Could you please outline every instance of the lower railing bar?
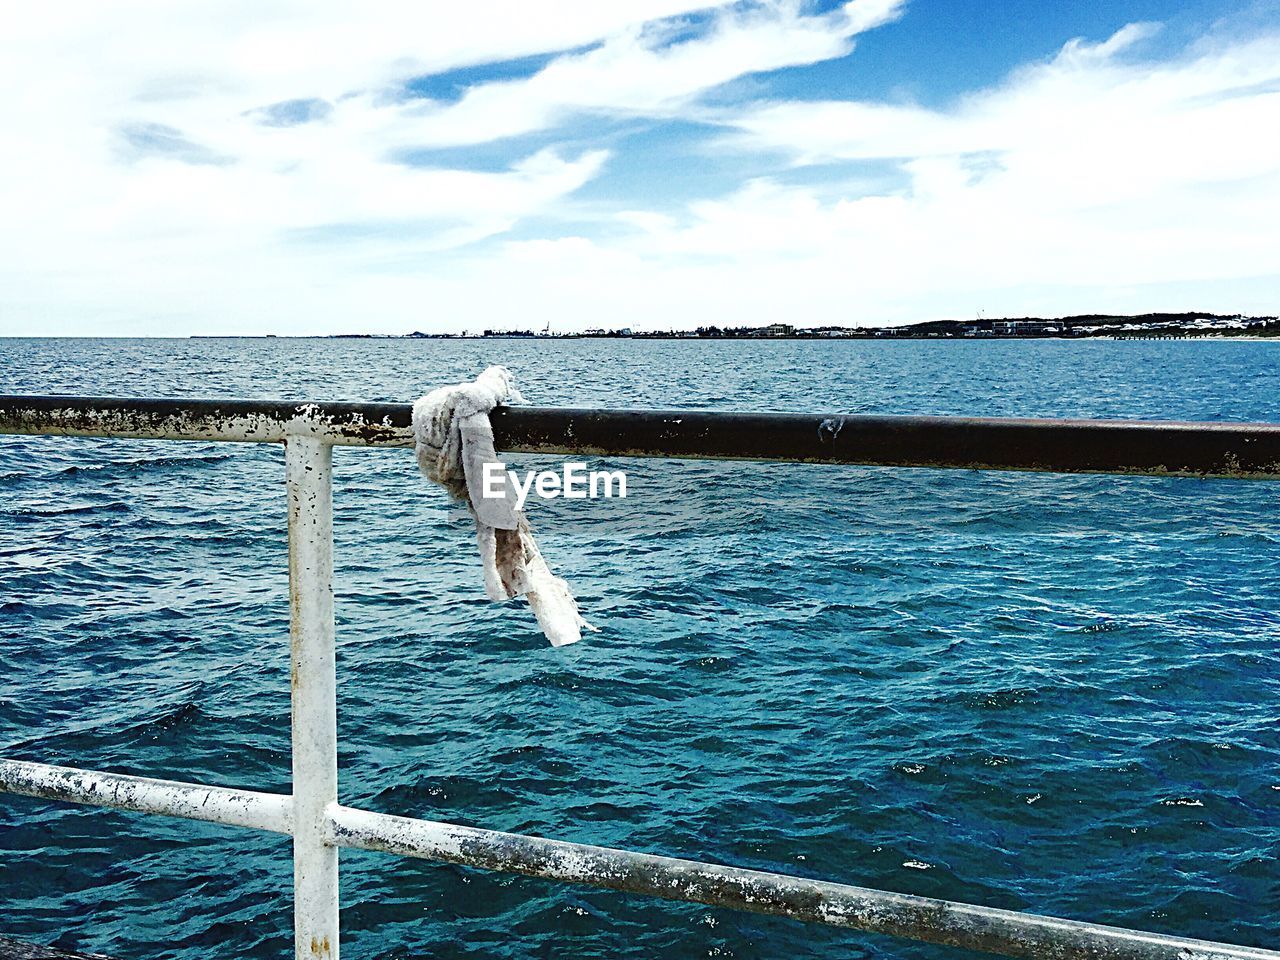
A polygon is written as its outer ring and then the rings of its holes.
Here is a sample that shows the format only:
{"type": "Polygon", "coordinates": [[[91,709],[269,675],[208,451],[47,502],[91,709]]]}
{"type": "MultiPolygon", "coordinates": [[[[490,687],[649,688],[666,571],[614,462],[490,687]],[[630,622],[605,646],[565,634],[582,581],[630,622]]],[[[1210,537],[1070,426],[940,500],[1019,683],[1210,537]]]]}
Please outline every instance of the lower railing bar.
{"type": "Polygon", "coordinates": [[[287,834],[292,834],[292,800],[290,796],[103,772],[0,758],[0,791],[45,799],[74,802],[137,812],[172,816],[287,834]]]}
{"type": "MultiPolygon", "coordinates": [[[[857,415],[745,413],[686,410],[611,410],[505,406],[491,415],[497,448],[502,451],[564,455],[671,457],[951,468],[1267,478],[1280,478],[1280,424],[857,415]]],[[[279,442],[290,436],[311,436],[338,445],[411,446],[410,404],[14,396],[0,396],[0,433],[197,440],[279,442]]]]}
{"type": "Polygon", "coordinates": [[[332,829],[331,843],[665,898],[774,915],[1016,957],[1033,957],[1042,960],[1280,960],[1280,952],[1183,938],[730,867],[374,813],[335,805],[331,807],[332,829]]]}
{"type": "MultiPolygon", "coordinates": [[[[375,813],[330,804],[327,841],[330,845],[381,851],[652,896],[778,916],[1012,956],[1068,960],[1280,960],[1280,952],[1163,935],[764,872],[375,813]]],[[[292,833],[291,800],[289,796],[0,759],[0,791],[286,833],[292,833]]]]}

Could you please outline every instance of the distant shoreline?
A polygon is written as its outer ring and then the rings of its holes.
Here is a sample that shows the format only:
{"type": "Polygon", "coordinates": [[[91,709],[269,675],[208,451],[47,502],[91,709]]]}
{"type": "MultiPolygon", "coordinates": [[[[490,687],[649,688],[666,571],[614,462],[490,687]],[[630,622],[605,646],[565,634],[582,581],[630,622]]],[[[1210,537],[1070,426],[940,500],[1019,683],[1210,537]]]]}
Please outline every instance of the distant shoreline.
{"type": "Polygon", "coordinates": [[[949,336],[903,335],[878,337],[864,335],[815,337],[811,336],[727,337],[669,334],[652,334],[629,336],[555,335],[550,336],[494,335],[456,335],[448,334],[421,336],[401,335],[335,335],[313,334],[283,335],[220,334],[192,335],[185,337],[136,337],[124,336],[102,337],[69,336],[65,337],[4,337],[0,339],[184,339],[221,340],[225,339],[334,340],[501,341],[507,342],[596,341],[705,341],[758,343],[763,342],[896,342],[900,341],[961,342],[1053,341],[1061,342],[1108,341],[1201,341],[1280,342],[1280,333],[1265,335],[1214,332],[1156,335],[1095,334],[1086,336],[1038,335],[1011,335],[976,338],[949,336]]]}
{"type": "Polygon", "coordinates": [[[952,321],[933,321],[896,327],[837,327],[797,328],[784,323],[752,328],[703,327],[694,330],[636,331],[626,327],[620,330],[559,333],[490,329],[480,333],[427,333],[419,331],[403,334],[195,334],[184,336],[122,335],[0,335],[0,340],[17,339],[205,340],[372,340],[563,341],[567,340],[694,341],[940,341],[1041,340],[1064,341],[1103,340],[1197,340],[1251,342],[1280,342],[1280,319],[1272,316],[1252,317],[1205,314],[1150,314],[1133,317],[1113,316],[1084,316],[1049,320],[1039,319],[952,321]]]}
{"type": "MultiPolygon", "coordinates": [[[[214,334],[158,336],[154,335],[42,335],[0,334],[0,340],[167,340],[178,341],[201,340],[291,340],[456,341],[551,342],[584,340],[691,341],[705,341],[758,343],[765,342],[896,342],[900,341],[949,342],[973,342],[973,338],[912,336],[878,337],[859,336],[841,337],[811,337],[785,336],[762,338],[725,338],[671,335],[650,335],[631,337],[603,337],[568,335],[528,337],[503,335],[486,336],[470,335],[446,335],[415,337],[402,335],[250,334],[214,334]]],[[[1063,342],[1172,341],[1241,342],[1280,343],[1280,334],[1263,335],[1243,334],[1205,333],[1201,334],[1155,336],[1150,335],[1034,336],[1007,336],[982,338],[976,342],[1040,341],[1063,342]]]]}
{"type": "MultiPolygon", "coordinates": [[[[671,335],[649,335],[630,337],[608,337],[569,335],[528,337],[518,336],[442,335],[419,337],[403,335],[249,334],[216,334],[160,336],[152,335],[38,335],[0,334],[0,340],[165,340],[181,341],[198,340],[366,340],[389,341],[413,340],[434,341],[531,341],[541,342],[587,340],[687,341],[784,342],[889,342],[906,341],[945,342],[972,342],[971,338],[912,336],[878,337],[859,336],[839,337],[807,337],[725,338],[671,335]]],[[[1180,336],[1103,335],[1083,336],[1008,336],[983,338],[977,342],[1040,341],[1067,342],[1117,341],[1180,341],[1280,343],[1280,334],[1269,335],[1206,333],[1180,336]]]]}
{"type": "Polygon", "coordinates": [[[1079,315],[1052,319],[1033,317],[925,322],[894,327],[801,326],[779,322],[756,327],[701,326],[692,330],[636,330],[630,327],[553,334],[548,330],[489,328],[475,334],[465,331],[457,334],[414,332],[406,334],[330,334],[325,339],[467,339],[541,340],[552,339],[701,340],[754,340],[1047,339],[1280,339],[1280,317],[1229,315],[1199,312],[1126,315],[1079,315]]]}

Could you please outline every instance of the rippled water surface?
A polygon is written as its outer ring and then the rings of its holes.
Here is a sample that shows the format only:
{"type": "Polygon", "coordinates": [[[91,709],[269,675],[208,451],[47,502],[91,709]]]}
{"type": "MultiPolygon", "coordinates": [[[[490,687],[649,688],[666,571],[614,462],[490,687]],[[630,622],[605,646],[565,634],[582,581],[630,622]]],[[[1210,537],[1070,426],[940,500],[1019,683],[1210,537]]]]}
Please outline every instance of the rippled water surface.
{"type": "MultiPolygon", "coordinates": [[[[602,631],[571,648],[548,648],[527,608],[484,600],[469,525],[417,472],[409,451],[338,450],[335,457],[341,800],[372,809],[738,864],[973,902],[1258,945],[1280,946],[1280,483],[617,460],[629,473],[627,501],[536,501],[529,509],[547,555],[602,631]]],[[[0,752],[12,757],[272,790],[289,787],[287,583],[282,451],[274,446],[0,437],[0,752]]],[[[1280,344],[1228,342],[552,342],[0,340],[0,392],[400,400],[505,361],[534,404],[804,411],[1280,420],[1280,344]]],[[[281,836],[0,796],[0,932],[134,959],[290,956],[290,850],[281,836]]],[[[342,853],[343,955],[355,958],[960,957],[959,951],[373,854],[342,853]]],[[[550,462],[513,456],[521,469],[550,462]]]]}

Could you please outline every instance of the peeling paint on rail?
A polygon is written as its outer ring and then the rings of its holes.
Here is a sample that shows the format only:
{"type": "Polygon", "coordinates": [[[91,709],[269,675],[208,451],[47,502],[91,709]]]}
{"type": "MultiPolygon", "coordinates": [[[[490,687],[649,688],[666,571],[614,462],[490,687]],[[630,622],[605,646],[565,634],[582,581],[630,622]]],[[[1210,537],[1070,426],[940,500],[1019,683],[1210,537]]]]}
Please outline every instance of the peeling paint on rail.
{"type": "Polygon", "coordinates": [[[157,814],[289,834],[293,832],[291,796],[94,771],[0,758],[0,791],[53,800],[66,801],[144,813],[157,814]]]}
{"type": "MultiPolygon", "coordinates": [[[[735,909],[1019,957],[1050,958],[1054,960],[1280,960],[1280,952],[1181,938],[752,870],[375,813],[329,803],[324,811],[326,845],[365,849],[582,884],[631,893],[735,909]]],[[[267,830],[287,834],[294,832],[291,797],[279,795],[0,759],[0,791],[267,830]]],[[[301,942],[304,955],[336,957],[331,933],[307,931],[301,942]]]]}
{"type": "Polygon", "coordinates": [[[663,898],[772,915],[1018,957],[1051,958],[1055,960],[1280,960],[1280,952],[1207,942],[732,867],[374,813],[335,805],[331,809],[332,843],[663,898]]]}
{"type": "Polygon", "coordinates": [[[236,442],[282,442],[289,436],[315,437],[338,445],[412,445],[407,406],[391,404],[333,404],[242,401],[43,397],[0,397],[0,433],[236,442]],[[391,417],[403,413],[403,423],[393,423],[391,417]],[[372,408],[381,408],[381,414],[371,413],[372,408]]]}

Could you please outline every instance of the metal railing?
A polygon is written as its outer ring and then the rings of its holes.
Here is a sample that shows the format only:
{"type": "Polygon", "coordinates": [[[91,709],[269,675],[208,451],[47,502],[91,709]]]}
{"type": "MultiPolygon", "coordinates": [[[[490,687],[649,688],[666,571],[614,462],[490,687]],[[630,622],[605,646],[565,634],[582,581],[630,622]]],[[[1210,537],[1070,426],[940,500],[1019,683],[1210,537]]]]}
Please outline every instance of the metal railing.
{"type": "MultiPolygon", "coordinates": [[[[371,812],[338,804],[331,465],[333,445],[412,446],[409,405],[0,396],[0,433],[213,441],[273,442],[285,444],[291,606],[292,794],[272,794],[0,759],[0,791],[278,832],[293,836],[295,953],[298,959],[338,957],[338,850],[343,847],[367,849],[801,920],[1012,956],[1080,960],[1280,960],[1280,952],[1145,932],[783,875],[371,812]]],[[[505,451],[1076,472],[1280,478],[1280,424],[1264,424],[803,415],[501,408],[492,417],[498,449],[505,451]]]]}

